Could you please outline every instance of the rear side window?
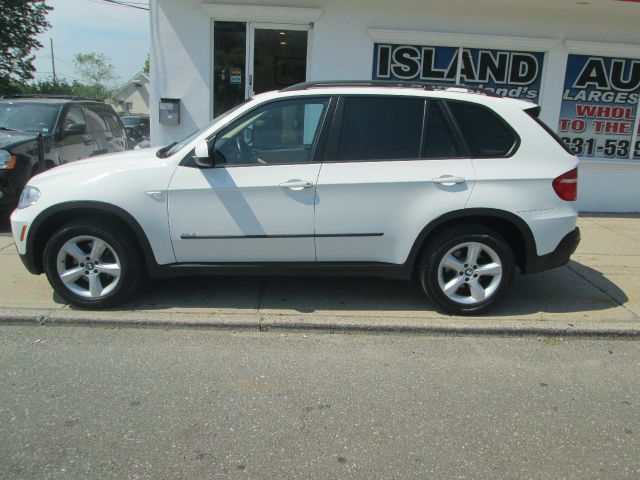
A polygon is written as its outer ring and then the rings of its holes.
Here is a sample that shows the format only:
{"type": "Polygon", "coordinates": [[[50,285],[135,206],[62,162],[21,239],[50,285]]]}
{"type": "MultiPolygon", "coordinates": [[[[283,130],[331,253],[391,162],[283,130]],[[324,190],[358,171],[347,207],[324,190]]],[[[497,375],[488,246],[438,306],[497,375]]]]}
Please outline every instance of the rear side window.
{"type": "Polygon", "coordinates": [[[465,156],[442,109],[440,102],[432,101],[428,109],[425,129],[425,133],[421,157],[429,159],[436,158],[453,158],[465,156]]]}
{"type": "Polygon", "coordinates": [[[395,159],[417,159],[419,154],[423,123],[424,100],[415,98],[391,97],[346,97],[344,103],[337,160],[345,161],[395,159]]]}
{"type": "Polygon", "coordinates": [[[117,116],[113,111],[108,108],[100,108],[100,113],[104,119],[109,131],[114,132],[118,132],[124,128],[121,122],[117,116]]]}
{"type": "Polygon", "coordinates": [[[517,137],[509,126],[491,110],[483,106],[469,103],[448,101],[447,104],[470,150],[469,154],[474,158],[491,157],[503,157],[509,155],[517,143],[517,137]]]}
{"type": "Polygon", "coordinates": [[[94,107],[85,107],[85,112],[88,123],[92,131],[97,132],[103,132],[107,130],[107,126],[104,120],[100,114],[100,110],[94,107]]]}

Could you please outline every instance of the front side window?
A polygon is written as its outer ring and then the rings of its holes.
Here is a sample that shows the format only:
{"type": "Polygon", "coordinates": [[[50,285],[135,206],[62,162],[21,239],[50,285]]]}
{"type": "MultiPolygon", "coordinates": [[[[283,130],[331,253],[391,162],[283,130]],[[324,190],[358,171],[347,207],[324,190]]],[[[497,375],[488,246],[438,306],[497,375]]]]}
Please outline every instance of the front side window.
{"type": "Polygon", "coordinates": [[[273,102],[253,110],[234,122],[217,135],[213,150],[216,162],[231,165],[289,164],[311,162],[315,143],[320,129],[321,121],[327,109],[329,98],[311,98],[307,99],[273,102]]]}
{"type": "Polygon", "coordinates": [[[517,143],[517,138],[512,130],[492,111],[486,107],[480,105],[462,102],[448,101],[447,104],[469,148],[470,155],[475,158],[502,157],[509,155],[517,143]]]}
{"type": "Polygon", "coordinates": [[[395,97],[347,97],[344,101],[337,160],[342,161],[388,160],[395,159],[418,159],[422,133],[424,108],[425,100],[417,98],[395,97]]]}
{"type": "Polygon", "coordinates": [[[74,129],[74,131],[81,131],[85,126],[85,119],[81,108],[76,106],[72,106],[67,112],[63,124],[63,130],[74,129]]]}

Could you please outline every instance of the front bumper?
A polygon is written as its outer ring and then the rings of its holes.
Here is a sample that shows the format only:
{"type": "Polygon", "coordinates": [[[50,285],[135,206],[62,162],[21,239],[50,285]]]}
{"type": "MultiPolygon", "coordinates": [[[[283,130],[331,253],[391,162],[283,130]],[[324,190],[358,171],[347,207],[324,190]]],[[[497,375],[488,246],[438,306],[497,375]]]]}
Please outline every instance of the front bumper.
{"type": "Polygon", "coordinates": [[[526,274],[540,272],[561,266],[568,263],[571,255],[576,251],[581,239],[580,229],[576,226],[575,229],[566,235],[560,242],[554,251],[548,254],[540,256],[536,256],[527,263],[526,274]]]}

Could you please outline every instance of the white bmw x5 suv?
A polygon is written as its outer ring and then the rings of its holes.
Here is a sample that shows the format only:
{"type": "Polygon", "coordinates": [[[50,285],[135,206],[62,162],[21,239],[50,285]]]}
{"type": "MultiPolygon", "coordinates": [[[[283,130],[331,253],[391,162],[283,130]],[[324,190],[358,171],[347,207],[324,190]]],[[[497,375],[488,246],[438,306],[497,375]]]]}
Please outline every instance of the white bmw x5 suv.
{"type": "Polygon", "coordinates": [[[152,277],[211,274],[296,275],[302,274],[361,275],[416,280],[438,309],[455,314],[478,314],[494,306],[506,294],[517,268],[527,274],[566,264],[581,239],[576,223],[577,160],[537,118],[540,107],[524,101],[496,97],[488,92],[471,88],[368,82],[324,82],[300,84],[280,91],[258,95],[182,141],[164,147],[110,155],[59,167],[31,178],[11,219],[14,242],[27,269],[34,274],[45,273],[56,292],[72,304],[86,308],[104,308],[122,303],[145,275],[152,277]]]}

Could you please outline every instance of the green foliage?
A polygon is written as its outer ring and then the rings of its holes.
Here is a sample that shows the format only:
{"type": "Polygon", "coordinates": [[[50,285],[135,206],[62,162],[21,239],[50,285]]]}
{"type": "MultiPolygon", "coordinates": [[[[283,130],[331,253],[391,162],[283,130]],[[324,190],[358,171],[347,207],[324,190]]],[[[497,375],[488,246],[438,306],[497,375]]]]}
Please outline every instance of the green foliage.
{"type": "Polygon", "coordinates": [[[10,85],[11,88],[4,92],[4,94],[29,94],[52,95],[64,95],[79,96],[101,100],[104,100],[110,96],[111,90],[103,86],[99,86],[97,91],[95,85],[87,85],[75,80],[72,82],[62,79],[55,82],[51,79],[47,79],[26,84],[22,84],[15,82],[10,85]]]}
{"type": "Polygon", "coordinates": [[[143,71],[145,74],[149,74],[150,68],[150,55],[148,54],[145,60],[143,67],[143,71]]]}
{"type": "Polygon", "coordinates": [[[45,15],[53,8],[45,4],[47,0],[0,0],[0,94],[9,93],[19,87],[20,83],[32,79],[35,69],[32,63],[34,58],[31,54],[32,49],[43,47],[36,37],[50,27],[45,15]]]}
{"type": "Polygon", "coordinates": [[[109,63],[109,59],[106,55],[92,52],[88,53],[80,53],[75,56],[74,63],[77,72],[85,81],[87,86],[93,89],[92,96],[97,97],[104,95],[108,95],[110,91],[108,85],[118,78],[115,74],[113,65],[109,63]]]}

